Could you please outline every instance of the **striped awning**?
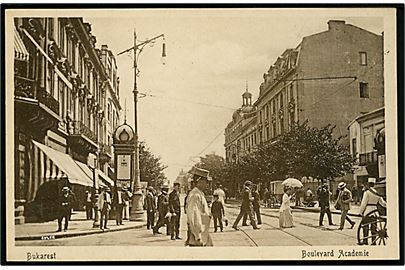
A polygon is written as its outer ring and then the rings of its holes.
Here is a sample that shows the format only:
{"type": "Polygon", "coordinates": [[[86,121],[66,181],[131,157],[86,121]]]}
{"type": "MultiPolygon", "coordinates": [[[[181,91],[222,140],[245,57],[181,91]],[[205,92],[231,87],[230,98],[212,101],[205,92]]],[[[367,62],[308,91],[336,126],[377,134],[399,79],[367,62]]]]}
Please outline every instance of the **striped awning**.
{"type": "Polygon", "coordinates": [[[14,48],[15,56],[14,56],[16,60],[27,61],[29,60],[29,54],[24,44],[18,31],[16,27],[14,25],[14,48]]]}
{"type": "MultiPolygon", "coordinates": [[[[97,169],[98,180],[102,180],[97,182],[100,184],[98,185],[106,187],[107,186],[114,186],[114,182],[108,176],[104,174],[101,170],[97,169]]],[[[93,170],[87,165],[81,162],[75,161],[76,163],[81,169],[89,178],[93,179],[93,170]]]]}
{"type": "Polygon", "coordinates": [[[69,182],[73,184],[77,184],[85,186],[93,186],[93,182],[91,178],[78,166],[76,162],[72,157],[67,154],[53,149],[47,146],[33,140],[34,147],[38,149],[41,156],[38,166],[40,166],[42,173],[43,178],[39,181],[58,180],[63,178],[67,178],[69,182]]]}

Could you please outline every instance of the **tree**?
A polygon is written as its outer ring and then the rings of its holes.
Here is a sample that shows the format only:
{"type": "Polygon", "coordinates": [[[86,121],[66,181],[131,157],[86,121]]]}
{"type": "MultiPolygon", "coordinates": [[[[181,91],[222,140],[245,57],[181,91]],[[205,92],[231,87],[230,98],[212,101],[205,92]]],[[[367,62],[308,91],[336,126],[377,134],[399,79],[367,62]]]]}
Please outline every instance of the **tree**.
{"type": "Polygon", "coordinates": [[[196,163],[196,167],[198,167],[209,171],[209,175],[211,176],[214,183],[221,183],[223,182],[225,163],[225,159],[221,156],[217,155],[213,153],[214,154],[208,154],[204,156],[206,157],[200,157],[200,162],[196,163]]]}
{"type": "Polygon", "coordinates": [[[329,125],[320,128],[310,127],[307,120],[303,124],[294,123],[291,127],[290,131],[278,137],[276,141],[271,144],[262,145],[256,154],[261,163],[267,165],[272,168],[272,172],[267,172],[269,176],[272,175],[282,179],[283,178],[289,176],[300,179],[304,176],[311,176],[318,179],[331,179],[335,177],[342,176],[352,170],[353,163],[353,159],[349,152],[348,147],[340,143],[342,137],[336,138],[333,137],[333,126],[329,125]]]}
{"type": "Polygon", "coordinates": [[[147,146],[145,142],[140,142],[139,147],[139,157],[140,177],[141,181],[146,182],[151,186],[156,187],[160,187],[163,183],[166,178],[163,172],[167,167],[161,163],[161,158],[154,155],[147,146]]]}
{"type": "Polygon", "coordinates": [[[294,123],[289,131],[278,137],[274,141],[260,145],[256,150],[248,155],[241,157],[237,164],[228,167],[232,171],[227,174],[232,175],[240,174],[238,180],[241,182],[247,180],[255,182],[265,182],[271,180],[281,180],[287,177],[292,177],[300,179],[304,176],[309,176],[323,180],[341,176],[347,173],[351,172],[354,160],[349,153],[348,147],[340,143],[342,137],[336,138],[333,137],[333,129],[335,128],[330,125],[320,128],[310,127],[306,120],[303,124],[294,123]]]}

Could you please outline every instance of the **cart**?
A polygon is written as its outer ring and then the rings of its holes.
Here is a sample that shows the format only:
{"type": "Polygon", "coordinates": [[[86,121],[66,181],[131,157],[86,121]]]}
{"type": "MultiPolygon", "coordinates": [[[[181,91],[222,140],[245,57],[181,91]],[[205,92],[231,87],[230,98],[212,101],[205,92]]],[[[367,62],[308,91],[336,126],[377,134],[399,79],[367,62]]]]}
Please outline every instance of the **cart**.
{"type": "MultiPolygon", "coordinates": [[[[387,228],[387,224],[386,209],[377,205],[378,209],[374,210],[363,217],[358,228],[357,235],[358,245],[386,245],[388,237],[387,228]],[[367,236],[364,234],[364,228],[368,226],[368,234],[366,229],[367,236]]],[[[385,200],[385,185],[386,187],[385,181],[383,181],[377,184],[376,184],[375,188],[379,194],[383,194],[385,200]]]]}

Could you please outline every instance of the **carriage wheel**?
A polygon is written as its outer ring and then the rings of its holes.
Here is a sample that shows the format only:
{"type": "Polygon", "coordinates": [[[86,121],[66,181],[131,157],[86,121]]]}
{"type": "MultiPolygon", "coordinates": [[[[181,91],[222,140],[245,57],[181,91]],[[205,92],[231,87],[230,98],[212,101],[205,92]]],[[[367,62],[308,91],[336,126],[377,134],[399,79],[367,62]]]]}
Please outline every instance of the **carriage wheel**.
{"type": "Polygon", "coordinates": [[[381,216],[378,210],[374,210],[366,215],[362,220],[358,228],[357,235],[358,245],[386,245],[387,239],[388,237],[386,223],[386,216],[381,216]],[[364,228],[368,226],[369,230],[368,235],[364,235],[364,228]],[[371,228],[373,228],[373,233],[371,229],[371,228]]]}

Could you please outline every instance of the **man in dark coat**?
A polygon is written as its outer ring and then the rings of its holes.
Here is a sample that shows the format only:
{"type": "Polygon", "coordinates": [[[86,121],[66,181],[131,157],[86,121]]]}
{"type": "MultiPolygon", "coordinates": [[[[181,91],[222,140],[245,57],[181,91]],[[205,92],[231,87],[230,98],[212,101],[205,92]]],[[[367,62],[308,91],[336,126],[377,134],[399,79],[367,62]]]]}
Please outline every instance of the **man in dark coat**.
{"type": "Polygon", "coordinates": [[[253,214],[253,206],[252,202],[254,198],[252,196],[250,186],[251,188],[252,182],[250,181],[246,181],[244,185],[244,190],[242,194],[242,202],[239,215],[237,217],[232,227],[236,230],[239,230],[237,226],[240,221],[246,212],[251,222],[252,227],[255,229],[261,229],[257,226],[255,218],[253,214]]]}
{"type": "Polygon", "coordinates": [[[155,220],[156,205],[155,204],[155,197],[153,194],[153,187],[148,187],[148,191],[145,197],[144,202],[144,210],[146,211],[147,215],[147,229],[153,229],[154,224],[155,220]]]}
{"type": "Polygon", "coordinates": [[[160,234],[159,229],[166,224],[166,234],[170,236],[170,224],[168,218],[166,218],[169,209],[168,208],[169,202],[168,189],[169,189],[168,185],[163,185],[161,189],[162,193],[158,196],[157,208],[158,212],[158,220],[156,224],[153,228],[153,233],[156,234],[160,234]]]}
{"type": "Polygon", "coordinates": [[[181,209],[180,201],[179,199],[180,183],[174,183],[174,187],[173,185],[174,190],[169,194],[169,210],[171,214],[171,218],[170,223],[171,227],[170,232],[171,230],[171,239],[173,240],[177,239],[181,239],[179,236],[180,221],[181,209]]]}
{"type": "Polygon", "coordinates": [[[332,219],[332,217],[330,209],[330,196],[331,194],[326,184],[324,184],[318,188],[318,192],[317,192],[320,209],[319,226],[323,226],[324,213],[325,214],[326,213],[328,218],[329,224],[330,225],[334,225],[332,219]]]}
{"type": "Polygon", "coordinates": [[[117,226],[122,225],[123,225],[122,219],[123,219],[124,198],[124,193],[120,187],[117,187],[115,190],[114,194],[113,203],[115,207],[116,211],[116,222],[117,226]]]}
{"type": "Polygon", "coordinates": [[[224,207],[221,201],[220,199],[219,201],[219,195],[216,194],[212,197],[214,197],[214,201],[212,204],[211,209],[211,213],[213,218],[214,224],[214,232],[217,232],[217,230],[218,224],[222,233],[223,230],[223,225],[222,218],[225,216],[224,207]]]}
{"type": "Polygon", "coordinates": [[[60,197],[59,195],[58,204],[58,232],[62,231],[62,220],[65,219],[64,227],[64,231],[68,231],[68,224],[70,217],[72,206],[74,199],[70,191],[69,187],[66,186],[62,188],[62,191],[60,197]]]}
{"type": "MultiPolygon", "coordinates": [[[[260,195],[258,191],[257,190],[257,186],[255,185],[253,185],[252,192],[253,202],[252,200],[253,210],[253,215],[256,215],[257,223],[258,225],[262,224],[260,210],[260,195]]],[[[247,221],[248,215],[246,211],[243,217],[242,226],[247,226],[247,221]]]]}

